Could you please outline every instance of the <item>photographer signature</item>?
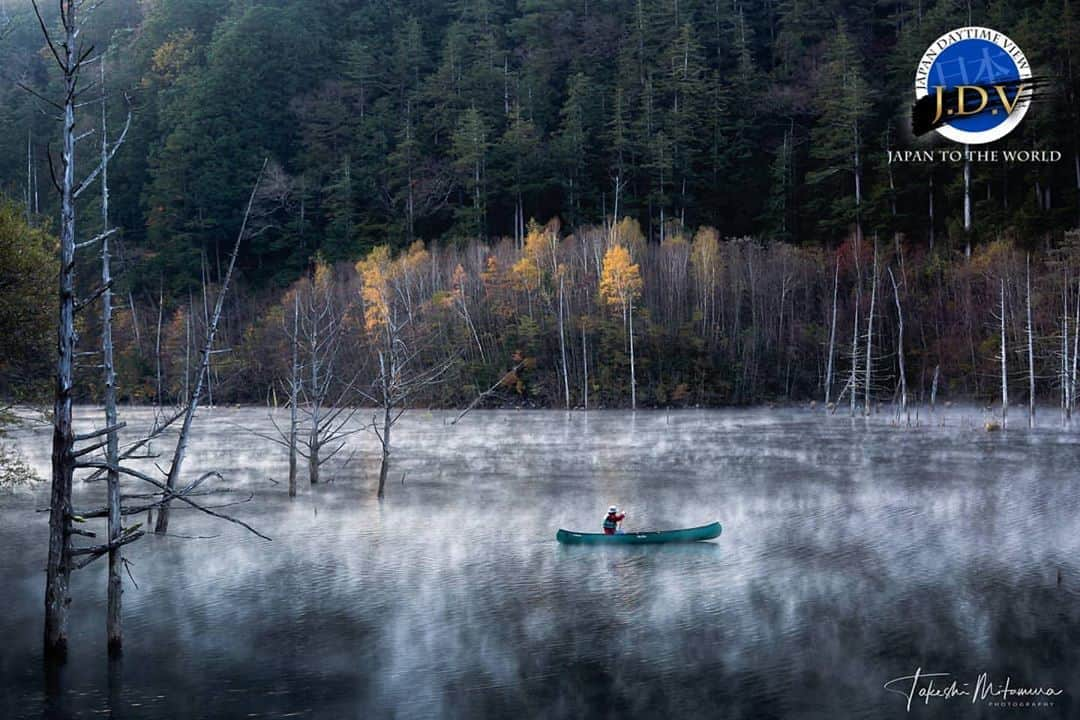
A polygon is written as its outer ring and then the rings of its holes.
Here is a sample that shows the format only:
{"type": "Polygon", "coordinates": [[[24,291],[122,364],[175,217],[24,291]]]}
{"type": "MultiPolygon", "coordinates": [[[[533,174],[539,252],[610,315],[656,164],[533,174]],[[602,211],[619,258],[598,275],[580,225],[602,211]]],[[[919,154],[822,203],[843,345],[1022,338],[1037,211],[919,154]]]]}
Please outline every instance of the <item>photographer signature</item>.
{"type": "Polygon", "coordinates": [[[1064,694],[1064,690],[1049,687],[1030,687],[1014,685],[1010,676],[1005,676],[1004,681],[999,683],[992,681],[987,673],[980,673],[974,683],[962,682],[950,673],[926,673],[919,667],[912,674],[893,678],[884,684],[885,690],[905,697],[908,712],[916,699],[929,706],[931,699],[945,701],[966,698],[972,705],[979,702],[998,703],[1023,701],[1036,702],[1046,698],[1053,698],[1064,694]]]}

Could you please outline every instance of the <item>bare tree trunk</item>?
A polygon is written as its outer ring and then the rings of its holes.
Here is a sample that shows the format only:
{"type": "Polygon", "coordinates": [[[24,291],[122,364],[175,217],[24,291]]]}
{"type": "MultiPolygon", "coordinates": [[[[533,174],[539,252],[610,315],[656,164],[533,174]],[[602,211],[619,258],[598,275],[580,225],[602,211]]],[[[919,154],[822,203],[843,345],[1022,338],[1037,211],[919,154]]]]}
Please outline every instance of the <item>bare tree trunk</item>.
{"type": "Polygon", "coordinates": [[[896,305],[898,321],[898,342],[897,346],[900,381],[900,412],[907,414],[907,403],[908,395],[907,390],[905,360],[904,349],[904,327],[903,314],[899,296],[898,287],[891,269],[892,268],[888,268],[889,275],[894,289],[894,300],[896,305]]]}
{"type": "Polygon", "coordinates": [[[190,390],[191,374],[190,367],[191,363],[192,333],[194,321],[194,306],[189,292],[189,303],[188,312],[185,318],[185,346],[184,369],[183,397],[185,401],[190,397],[190,390]]]}
{"type": "MultiPolygon", "coordinates": [[[[385,495],[385,486],[389,468],[389,459],[391,451],[391,434],[393,422],[392,417],[392,400],[390,394],[390,384],[392,380],[393,367],[394,363],[391,358],[391,368],[386,367],[386,359],[381,351],[379,356],[383,401],[382,431],[379,435],[381,455],[379,481],[377,491],[377,499],[382,500],[385,495]]],[[[389,352],[393,354],[393,340],[390,341],[391,348],[389,352]]]]}
{"type": "Polygon", "coordinates": [[[1001,416],[1003,429],[1007,426],[1008,402],[1007,346],[1006,339],[1005,302],[1005,282],[1003,277],[1000,281],[1000,341],[1001,345],[1000,354],[1001,378],[1001,416]]]}
{"type": "Polygon", "coordinates": [[[878,268],[878,256],[876,238],[874,238],[874,260],[872,280],[872,289],[870,305],[868,316],[868,325],[866,349],[866,366],[865,373],[864,414],[868,416],[871,414],[872,356],[873,323],[876,297],[876,292],[878,268]]]}
{"type": "MultiPolygon", "coordinates": [[[[133,300],[133,294],[129,289],[128,296],[128,304],[132,318],[132,326],[135,337],[137,351],[141,359],[143,351],[141,341],[141,336],[140,325],[135,304],[133,300]]],[[[124,260],[121,252],[121,261],[123,264],[124,260]]]]}
{"type": "Polygon", "coordinates": [[[928,187],[928,233],[929,249],[932,251],[934,247],[935,237],[935,222],[934,199],[934,182],[933,173],[931,169],[928,187]]]}
{"type": "MultiPolygon", "coordinates": [[[[101,91],[103,95],[101,103],[101,163],[102,267],[102,351],[103,355],[105,422],[107,428],[116,428],[118,424],[112,331],[112,293],[111,262],[109,242],[108,177],[108,164],[109,154],[107,128],[107,109],[105,95],[105,57],[100,58],[101,91]]],[[[110,655],[120,655],[122,648],[122,549],[119,542],[123,533],[119,476],[118,429],[107,433],[106,457],[109,468],[107,472],[108,540],[111,547],[108,554],[107,611],[107,647],[110,655]]]]}
{"type": "MultiPolygon", "coordinates": [[[[1078,152],[1074,152],[1074,170],[1076,181],[1076,188],[1079,195],[1080,193],[1080,151],[1076,151],[1078,152]]],[[[1080,218],[1078,218],[1078,222],[1080,222],[1080,218]]]]}
{"type": "Polygon", "coordinates": [[[299,355],[299,291],[294,296],[294,319],[292,343],[292,363],[290,383],[290,426],[288,442],[289,458],[289,497],[295,497],[297,493],[297,480],[298,450],[297,446],[298,426],[298,411],[300,378],[299,355]]]}
{"type": "MultiPolygon", "coordinates": [[[[612,222],[612,234],[614,231],[614,227],[619,223],[619,205],[621,186],[621,175],[617,173],[615,179],[614,198],[612,222]]],[[[1078,180],[1078,185],[1080,185],[1080,180],[1078,180]]],[[[1078,178],[1080,178],[1080,174],[1078,174],[1078,178]]]]}
{"type": "Polygon", "coordinates": [[[214,339],[242,240],[246,232],[247,224],[259,185],[267,164],[265,159],[251,193],[243,219],[218,296],[213,315],[208,327],[199,365],[196,371],[196,380],[194,389],[187,399],[187,405],[177,443],[165,484],[167,494],[162,501],[154,531],[160,534],[167,532],[170,512],[170,496],[176,487],[185,457],[191,425],[201,397],[204,380],[207,376],[214,339]]]}
{"type": "Polygon", "coordinates": [[[1031,305],[1030,258],[1030,252],[1026,260],[1027,273],[1026,278],[1026,301],[1028,354],[1029,366],[1029,427],[1034,427],[1035,423],[1036,400],[1035,393],[1034,344],[1034,334],[1031,305]]]}
{"type": "Polygon", "coordinates": [[[317,290],[316,285],[313,281],[311,289],[311,297],[309,304],[312,309],[311,314],[313,318],[310,340],[311,388],[312,397],[311,418],[311,426],[309,434],[308,449],[309,483],[313,485],[318,484],[321,464],[320,451],[320,442],[321,404],[322,399],[319,356],[320,352],[319,333],[322,314],[314,310],[317,300],[317,290]]]}
{"type": "Polygon", "coordinates": [[[488,397],[499,389],[508,378],[519,370],[523,366],[524,362],[520,362],[502,376],[496,383],[486,390],[482,392],[463,410],[448,424],[452,425],[456,425],[459,421],[480,404],[488,397]]]}
{"type": "Polygon", "coordinates": [[[838,279],[839,271],[839,258],[837,258],[834,276],[834,289],[832,305],[832,311],[828,352],[825,385],[825,405],[827,410],[830,404],[835,340],[836,333],[837,311],[838,279]]]}
{"type": "MultiPolygon", "coordinates": [[[[210,281],[210,272],[205,251],[201,255],[202,291],[202,309],[203,313],[204,327],[209,328],[210,323],[207,292],[210,281]]],[[[207,391],[207,408],[212,410],[214,405],[213,400],[213,354],[211,346],[211,351],[207,358],[205,383],[207,391]]]]}
{"type": "Polygon", "coordinates": [[[46,656],[61,660],[66,657],[68,641],[68,612],[71,563],[71,515],[72,485],[75,462],[72,411],[73,368],[76,336],[74,324],[75,304],[74,270],[75,264],[75,156],[75,112],[78,66],[76,39],[76,12],[80,8],[72,3],[63,15],[64,40],[58,49],[49,38],[43,20],[41,26],[63,72],[65,95],[63,106],[60,251],[57,363],[53,419],[52,468],[49,532],[49,547],[45,595],[44,651],[46,656]]]}
{"type": "Polygon", "coordinates": [[[1070,394],[1069,371],[1070,364],[1069,351],[1070,338],[1069,323],[1070,306],[1069,301],[1069,279],[1067,273],[1063,289],[1063,326],[1062,349],[1062,364],[1060,373],[1062,388],[1062,409],[1065,420],[1070,420],[1072,401],[1070,394]]]}
{"type": "Polygon", "coordinates": [[[1070,396],[1073,408],[1076,404],[1076,385],[1078,365],[1078,354],[1080,354],[1080,288],[1078,288],[1076,306],[1076,314],[1074,318],[1072,365],[1069,378],[1070,392],[1070,396]]]}
{"type": "Polygon", "coordinates": [[[629,303],[629,337],[630,359],[631,382],[632,400],[632,410],[636,410],[636,385],[635,362],[634,343],[633,320],[633,303],[631,299],[629,303]]]}
{"type": "Polygon", "coordinates": [[[315,400],[312,416],[312,426],[309,433],[308,450],[308,455],[309,481],[312,486],[318,484],[320,479],[319,474],[321,463],[320,452],[321,446],[319,432],[320,423],[319,412],[319,403],[315,400]]]}
{"type": "Polygon", "coordinates": [[[972,207],[971,196],[971,172],[970,149],[970,145],[965,145],[964,150],[965,158],[963,174],[964,188],[963,218],[965,237],[965,257],[970,258],[971,252],[972,207]]]}
{"type": "Polygon", "coordinates": [[[156,410],[162,406],[162,373],[161,350],[161,339],[163,316],[163,283],[159,291],[159,302],[155,346],[156,384],[156,389],[155,400],[156,410]]]}
{"type": "Polygon", "coordinates": [[[464,292],[464,287],[460,292],[459,303],[462,315],[470,332],[477,346],[482,364],[487,364],[485,351],[477,330],[469,311],[464,292]]]}
{"type": "MultiPolygon", "coordinates": [[[[583,408],[588,411],[588,356],[586,339],[586,329],[583,321],[582,326],[582,347],[583,369],[583,408]]],[[[1078,332],[1078,338],[1080,338],[1080,332],[1078,332]]]]}
{"type": "Polygon", "coordinates": [[[853,166],[854,183],[856,224],[856,231],[857,237],[860,242],[863,236],[863,231],[861,219],[862,183],[860,149],[861,142],[858,122],[853,125],[854,143],[853,166]]]}
{"type": "Polygon", "coordinates": [[[570,408],[570,395],[566,346],[564,327],[564,278],[560,276],[559,281],[558,310],[558,325],[563,379],[564,383],[565,403],[566,410],[570,408]]]}
{"type": "Polygon", "coordinates": [[[857,399],[857,379],[859,352],[858,349],[859,327],[859,310],[858,303],[856,303],[854,317],[854,324],[852,340],[851,359],[851,367],[849,381],[850,395],[849,399],[850,407],[850,416],[854,417],[856,413],[857,399]]]}
{"type": "Polygon", "coordinates": [[[32,170],[33,166],[32,157],[32,130],[28,130],[27,137],[27,171],[26,182],[25,205],[25,218],[28,226],[32,224],[32,170]]]}

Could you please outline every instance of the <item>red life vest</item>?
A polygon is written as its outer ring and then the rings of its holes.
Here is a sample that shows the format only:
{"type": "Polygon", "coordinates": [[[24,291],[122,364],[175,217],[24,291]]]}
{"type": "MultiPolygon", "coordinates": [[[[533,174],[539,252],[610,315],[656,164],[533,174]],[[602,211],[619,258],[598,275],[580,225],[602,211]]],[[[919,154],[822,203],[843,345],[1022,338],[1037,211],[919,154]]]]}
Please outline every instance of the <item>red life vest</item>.
{"type": "Polygon", "coordinates": [[[609,513],[605,518],[602,525],[605,534],[615,534],[619,522],[623,520],[625,516],[622,514],[609,513]]]}

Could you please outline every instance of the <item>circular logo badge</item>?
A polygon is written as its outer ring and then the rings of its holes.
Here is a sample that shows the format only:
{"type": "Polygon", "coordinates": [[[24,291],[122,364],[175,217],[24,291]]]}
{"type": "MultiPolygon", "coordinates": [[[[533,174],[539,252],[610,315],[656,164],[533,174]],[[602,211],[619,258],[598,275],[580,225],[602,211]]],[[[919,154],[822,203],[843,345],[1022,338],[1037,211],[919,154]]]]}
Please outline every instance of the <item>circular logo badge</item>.
{"type": "Polygon", "coordinates": [[[1022,83],[1032,77],[1030,65],[1020,48],[1004,34],[985,27],[964,27],[945,33],[927,49],[918,65],[915,78],[915,101],[929,98],[936,131],[947,139],[966,144],[983,144],[1001,139],[1018,126],[1028,111],[1031,101],[1031,87],[1022,83]]]}

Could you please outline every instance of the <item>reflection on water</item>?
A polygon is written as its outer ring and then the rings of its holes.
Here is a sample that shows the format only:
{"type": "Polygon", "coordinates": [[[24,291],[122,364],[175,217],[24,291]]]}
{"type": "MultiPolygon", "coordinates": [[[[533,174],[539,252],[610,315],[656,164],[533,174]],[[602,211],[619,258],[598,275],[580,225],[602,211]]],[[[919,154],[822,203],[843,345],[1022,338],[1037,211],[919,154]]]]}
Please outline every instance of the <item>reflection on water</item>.
{"type": "MultiPolygon", "coordinates": [[[[267,424],[262,411],[217,409],[199,418],[188,472],[218,467],[233,486],[257,493],[237,514],[274,538],[270,543],[179,508],[171,529],[186,537],[148,538],[129,548],[136,582],[125,594],[126,654],[119,666],[104,661],[104,564],[75,574],[70,663],[47,689],[39,649],[46,530],[45,495],[0,495],[0,632],[0,717],[147,717],[628,717],[904,717],[904,698],[884,691],[883,683],[916,670],[956,673],[964,683],[984,671],[1025,685],[1054,685],[1068,691],[1038,717],[1075,717],[1080,686],[1080,502],[1075,431],[1056,428],[983,433],[975,411],[954,411],[944,424],[908,430],[794,409],[647,413],[476,412],[451,427],[448,414],[416,412],[404,419],[386,503],[374,501],[374,441],[360,434],[326,475],[332,482],[287,499],[281,450],[238,429],[267,424]],[[613,502],[628,510],[627,528],[658,529],[722,521],[725,533],[712,543],[678,547],[562,547],[553,541],[557,527],[597,531],[605,509],[613,502]]],[[[911,717],[993,717],[1010,711],[957,701],[916,703],[911,717]]],[[[44,429],[19,434],[20,448],[44,475],[48,466],[48,431],[44,429]]],[[[80,487],[84,506],[102,489],[80,487]]],[[[132,425],[150,422],[144,411],[126,417],[132,425]]]]}

